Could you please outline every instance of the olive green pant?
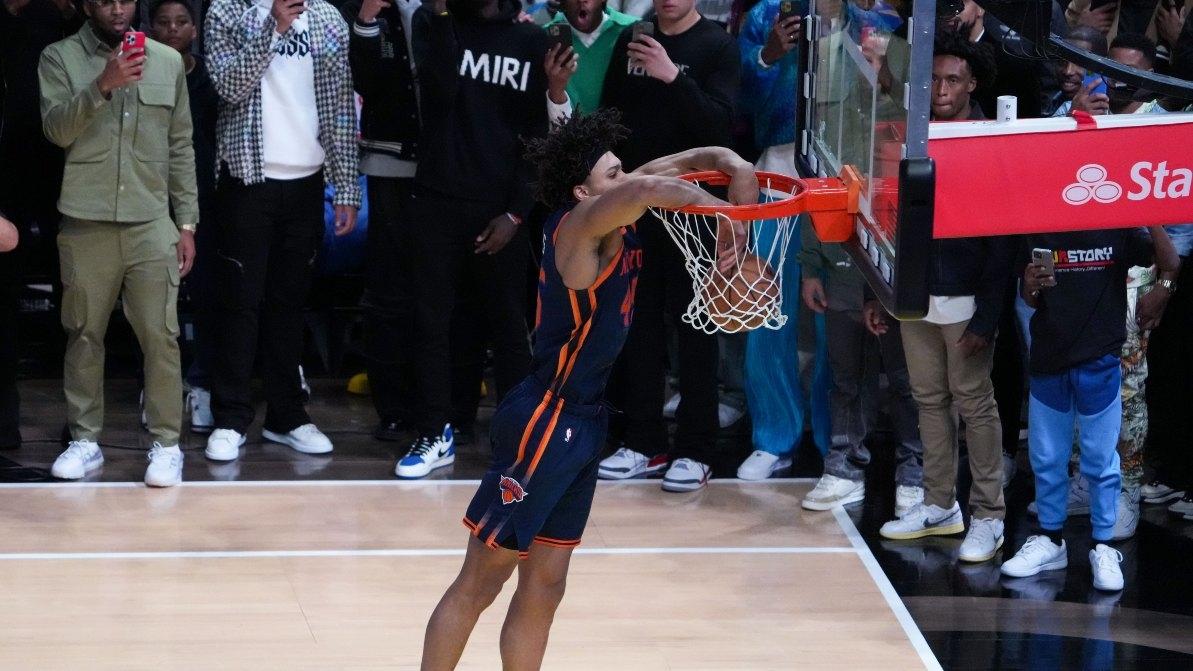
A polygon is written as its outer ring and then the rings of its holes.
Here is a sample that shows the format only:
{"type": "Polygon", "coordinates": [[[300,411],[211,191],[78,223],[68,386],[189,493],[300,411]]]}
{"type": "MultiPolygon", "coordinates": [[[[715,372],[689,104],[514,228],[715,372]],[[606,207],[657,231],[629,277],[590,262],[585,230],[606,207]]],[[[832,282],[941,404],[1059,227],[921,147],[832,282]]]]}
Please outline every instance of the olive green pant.
{"type": "Polygon", "coordinates": [[[140,344],[144,358],[145,384],[145,407],[149,428],[154,440],[165,446],[178,445],[182,418],[182,387],[178,341],[179,329],[176,306],[180,279],[176,250],[179,233],[168,217],[145,223],[121,223],[86,221],[64,216],[58,237],[63,288],[62,323],[67,335],[64,380],[68,424],[73,439],[98,441],[104,418],[104,339],[117,298],[122,298],[123,311],[140,344]]]}

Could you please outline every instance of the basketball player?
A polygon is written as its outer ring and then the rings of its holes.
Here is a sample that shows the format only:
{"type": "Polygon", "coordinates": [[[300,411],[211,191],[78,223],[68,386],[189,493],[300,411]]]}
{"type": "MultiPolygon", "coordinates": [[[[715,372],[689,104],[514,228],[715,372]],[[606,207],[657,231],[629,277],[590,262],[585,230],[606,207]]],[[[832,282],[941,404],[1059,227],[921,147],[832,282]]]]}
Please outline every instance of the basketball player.
{"type": "MultiPolygon", "coordinates": [[[[463,520],[472,533],[461,572],[439,603],[427,626],[422,669],[453,669],[481,613],[492,603],[517,566],[519,581],[501,633],[501,655],[504,669],[539,669],[552,621],[563,594],[571,553],[580,542],[593,500],[599,455],[606,439],[607,413],[602,403],[608,374],[626,338],[633,314],[635,283],[643,259],[635,224],[650,207],[675,208],[691,205],[728,205],[675,175],[717,169],[733,177],[728,196],[734,204],[757,204],[759,190],[752,166],[725,148],[700,148],[658,159],[627,175],[610,148],[627,137],[615,111],[602,111],[586,116],[577,115],[547,137],[530,141],[528,158],[538,166],[538,198],[557,211],[546,221],[532,373],[501,402],[490,429],[494,458],[463,520]]],[[[731,246],[719,246],[718,265],[722,271],[733,268],[735,252],[731,246]]],[[[733,231],[744,239],[744,227],[733,231]]]]}

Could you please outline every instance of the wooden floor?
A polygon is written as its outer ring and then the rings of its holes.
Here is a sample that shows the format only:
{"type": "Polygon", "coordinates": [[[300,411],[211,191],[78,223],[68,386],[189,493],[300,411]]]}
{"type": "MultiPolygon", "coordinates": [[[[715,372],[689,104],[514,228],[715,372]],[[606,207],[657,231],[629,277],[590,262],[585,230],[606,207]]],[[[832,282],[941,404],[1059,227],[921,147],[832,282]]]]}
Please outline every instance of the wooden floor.
{"type": "MultiPolygon", "coordinates": [[[[417,669],[425,620],[459,567],[466,532],[458,520],[476,485],[459,482],[191,483],[169,490],[81,484],[0,487],[0,669],[253,669],[417,669]]],[[[573,561],[567,596],[557,617],[544,667],[548,669],[913,669],[936,666],[926,646],[844,514],[808,513],[797,505],[809,483],[775,481],[764,484],[719,482],[694,495],[665,495],[655,483],[601,484],[583,547],[573,561]]],[[[468,646],[461,669],[499,669],[497,637],[512,585],[482,619],[468,646]]]]}

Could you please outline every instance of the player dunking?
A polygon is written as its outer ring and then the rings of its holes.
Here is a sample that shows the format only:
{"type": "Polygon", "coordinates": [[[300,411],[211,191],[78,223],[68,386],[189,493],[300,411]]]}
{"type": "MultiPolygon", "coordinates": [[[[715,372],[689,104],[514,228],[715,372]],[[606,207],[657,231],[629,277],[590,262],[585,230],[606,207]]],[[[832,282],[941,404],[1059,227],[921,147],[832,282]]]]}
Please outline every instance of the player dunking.
{"type": "MultiPolygon", "coordinates": [[[[632,319],[635,283],[643,259],[634,225],[649,207],[677,208],[690,205],[729,205],[674,175],[715,169],[730,175],[729,199],[736,204],[757,204],[760,189],[752,166],[723,147],[696,149],[656,160],[627,175],[609,148],[628,136],[614,112],[603,111],[573,118],[546,137],[531,141],[527,157],[537,165],[539,199],[556,210],[545,226],[533,372],[501,402],[490,427],[493,461],[468,509],[464,522],[471,532],[461,572],[444,595],[428,623],[422,661],[423,670],[454,669],[481,613],[494,601],[517,566],[519,580],[501,634],[501,655],[504,669],[539,669],[554,615],[562,598],[572,550],[580,543],[594,497],[598,460],[606,439],[607,415],[602,401],[609,372],[624,343],[632,319]]],[[[734,262],[731,246],[717,262],[723,268],[734,262]]]]}

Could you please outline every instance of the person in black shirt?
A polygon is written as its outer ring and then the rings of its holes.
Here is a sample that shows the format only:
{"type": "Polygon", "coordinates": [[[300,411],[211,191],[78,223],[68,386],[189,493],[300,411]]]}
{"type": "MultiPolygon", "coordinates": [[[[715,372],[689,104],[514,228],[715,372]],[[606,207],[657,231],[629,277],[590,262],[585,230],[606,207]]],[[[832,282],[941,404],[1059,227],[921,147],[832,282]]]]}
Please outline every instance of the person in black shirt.
{"type": "MultiPolygon", "coordinates": [[[[193,129],[193,139],[200,212],[200,221],[214,222],[216,123],[219,98],[202,58],[192,53],[192,45],[198,31],[193,7],[184,0],[162,0],[151,8],[150,18],[152,37],[182,53],[188,90],[193,129]]],[[[185,377],[189,387],[188,406],[191,417],[191,432],[210,433],[214,423],[210,407],[210,376],[216,355],[216,343],[212,330],[212,321],[217,291],[211,271],[212,257],[217,247],[215,225],[199,226],[195,236],[196,254],[195,263],[184,284],[194,313],[194,357],[185,377]]]]}
{"type": "Polygon", "coordinates": [[[419,435],[394,470],[399,478],[419,478],[454,462],[454,437],[452,425],[451,317],[460,297],[470,292],[479,296],[493,349],[498,398],[523,379],[531,364],[526,320],[530,277],[530,240],[523,223],[532,206],[531,170],[522,158],[522,139],[547,131],[547,35],[540,27],[516,21],[521,7],[517,0],[435,0],[429,21],[425,48],[416,49],[423,124],[418,146],[430,149],[420,154],[408,211],[414,259],[416,386],[421,403],[416,412],[419,435]]]}
{"type": "Polygon", "coordinates": [[[0,96],[0,165],[4,166],[4,177],[0,182],[0,205],[21,234],[22,244],[20,249],[0,257],[0,449],[20,446],[18,389],[16,383],[19,360],[17,325],[21,290],[27,271],[31,269],[48,278],[60,296],[57,248],[54,244],[59,222],[57,203],[62,179],[63,151],[47,141],[42,131],[37,74],[39,58],[45,47],[75,33],[85,19],[70,0],[5,0],[0,6],[0,74],[3,78],[3,92],[0,96]]]}
{"type": "MultiPolygon", "coordinates": [[[[1021,293],[1025,301],[1036,310],[1031,322],[1029,425],[1029,451],[1035,477],[1039,527],[1013,558],[1001,566],[1003,575],[1025,577],[1067,566],[1067,547],[1062,537],[1069,479],[1068,464],[1073,447],[1075,425],[1080,445],[1080,470],[1089,485],[1093,544],[1090,554],[1094,588],[1111,591],[1122,590],[1121,554],[1106,544],[1112,540],[1121,478],[1117,449],[1122,421],[1120,351],[1126,337],[1127,299],[1125,288],[1129,267],[1150,265],[1153,249],[1159,273],[1174,276],[1179,270],[1179,258],[1163,227],[1152,227],[1150,241],[1139,231],[1124,230],[1094,231],[1028,236],[1024,241],[1034,260],[1025,268],[1021,293]]],[[[1157,317],[1140,308],[1137,316],[1141,328],[1152,328],[1157,317]]]]}
{"type": "Polygon", "coordinates": [[[996,101],[998,96],[1009,95],[1017,98],[1017,113],[1019,118],[1035,118],[1041,116],[1041,85],[1039,73],[1035,60],[1025,54],[1017,53],[1024,50],[1021,44],[1011,48],[1004,46],[1001,37],[987,30],[984,18],[985,12],[975,0],[964,0],[961,11],[945,23],[947,29],[988,50],[995,65],[992,78],[983,82],[975,94],[976,103],[987,117],[993,117],[996,113],[996,101]]]}
{"type": "MultiPolygon", "coordinates": [[[[645,264],[637,286],[635,317],[610,388],[616,404],[624,414],[621,431],[624,447],[601,463],[601,478],[622,479],[661,472],[674,457],[662,484],[667,491],[690,491],[702,488],[709,478],[719,425],[717,372],[719,353],[717,337],[700,332],[679,321],[693,294],[692,282],[684,266],[684,258],[661,225],[640,225],[645,264]],[[676,413],[675,451],[668,456],[668,439],[663,417],[666,346],[664,314],[672,315],[678,334],[680,404],[676,413]]],[[[606,77],[602,104],[619,110],[631,136],[616,149],[628,171],[658,157],[701,146],[729,146],[732,113],[740,76],[739,52],[735,40],[721,26],[700,16],[693,0],[655,1],[654,37],[644,36],[636,42],[630,29],[620,34],[606,77]]]]}

